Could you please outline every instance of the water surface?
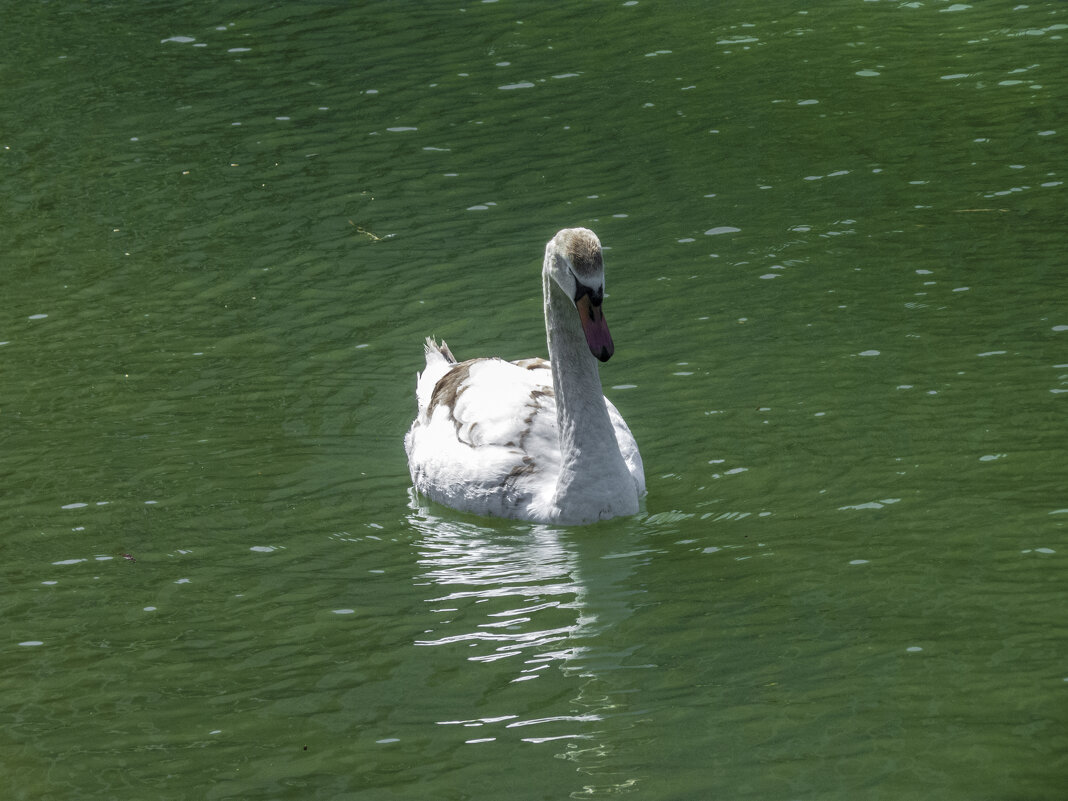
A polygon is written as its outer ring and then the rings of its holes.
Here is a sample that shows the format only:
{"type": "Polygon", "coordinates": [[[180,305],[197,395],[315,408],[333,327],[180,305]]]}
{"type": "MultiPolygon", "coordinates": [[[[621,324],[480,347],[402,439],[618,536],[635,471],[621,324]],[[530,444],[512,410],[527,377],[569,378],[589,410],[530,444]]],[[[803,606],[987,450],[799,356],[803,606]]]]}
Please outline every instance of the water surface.
{"type": "Polygon", "coordinates": [[[0,313],[0,519],[3,562],[0,786],[9,798],[557,799],[628,795],[645,799],[1062,799],[1068,770],[1068,646],[1064,610],[1068,348],[1064,207],[1065,8],[1059,3],[658,4],[645,1],[584,4],[149,4],[115,7],[60,2],[11,6],[0,33],[5,102],[0,114],[4,303],[0,313]],[[571,224],[593,227],[606,246],[608,316],[617,348],[601,379],[642,446],[650,493],[641,516],[570,530],[470,517],[411,498],[402,445],[425,335],[444,337],[459,357],[544,355],[538,270],[545,240],[571,224]]]}

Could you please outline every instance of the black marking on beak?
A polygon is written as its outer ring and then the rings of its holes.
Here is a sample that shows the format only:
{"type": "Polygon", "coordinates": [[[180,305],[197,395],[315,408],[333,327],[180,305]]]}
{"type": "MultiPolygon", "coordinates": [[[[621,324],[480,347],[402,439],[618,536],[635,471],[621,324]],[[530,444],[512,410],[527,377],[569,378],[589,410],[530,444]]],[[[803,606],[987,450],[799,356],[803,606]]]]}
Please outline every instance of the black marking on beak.
{"type": "Polygon", "coordinates": [[[597,307],[601,306],[603,302],[604,292],[603,286],[593,289],[583,284],[576,279],[576,288],[574,298],[576,304],[583,296],[590,296],[590,301],[592,306],[597,307]]]}

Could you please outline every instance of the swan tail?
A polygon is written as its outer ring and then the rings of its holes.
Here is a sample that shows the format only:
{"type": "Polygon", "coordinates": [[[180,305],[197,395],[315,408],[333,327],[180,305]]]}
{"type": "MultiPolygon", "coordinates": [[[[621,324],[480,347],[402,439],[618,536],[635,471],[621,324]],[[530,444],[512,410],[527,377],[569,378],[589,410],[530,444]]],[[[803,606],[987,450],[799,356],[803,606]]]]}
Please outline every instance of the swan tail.
{"type": "Polygon", "coordinates": [[[431,337],[426,337],[425,344],[426,366],[422,372],[417,375],[417,388],[416,393],[420,418],[424,414],[429,404],[434,388],[439,380],[457,361],[444,341],[439,344],[431,337]]]}
{"type": "Polygon", "coordinates": [[[443,340],[439,343],[431,337],[427,337],[425,341],[425,352],[429,366],[432,357],[436,354],[445,358],[448,363],[453,364],[458,362],[447,345],[443,340]]]}

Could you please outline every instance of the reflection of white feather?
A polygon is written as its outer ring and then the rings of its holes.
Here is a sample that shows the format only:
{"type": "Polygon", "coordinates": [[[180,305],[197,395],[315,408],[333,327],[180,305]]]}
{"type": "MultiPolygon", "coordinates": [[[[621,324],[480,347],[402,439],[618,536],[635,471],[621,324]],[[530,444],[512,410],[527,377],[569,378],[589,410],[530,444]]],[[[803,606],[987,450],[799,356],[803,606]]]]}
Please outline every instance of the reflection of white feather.
{"type": "Polygon", "coordinates": [[[418,415],[405,440],[413,483],[418,491],[443,504],[474,513],[546,522],[583,523],[638,512],[638,500],[645,490],[643,468],[635,439],[618,411],[602,394],[595,356],[607,360],[612,343],[600,309],[603,292],[603,269],[599,241],[587,229],[564,229],[547,245],[543,273],[546,324],[551,362],[536,358],[513,362],[488,358],[457,362],[445,345],[426,340],[426,367],[417,381],[418,415]]]}

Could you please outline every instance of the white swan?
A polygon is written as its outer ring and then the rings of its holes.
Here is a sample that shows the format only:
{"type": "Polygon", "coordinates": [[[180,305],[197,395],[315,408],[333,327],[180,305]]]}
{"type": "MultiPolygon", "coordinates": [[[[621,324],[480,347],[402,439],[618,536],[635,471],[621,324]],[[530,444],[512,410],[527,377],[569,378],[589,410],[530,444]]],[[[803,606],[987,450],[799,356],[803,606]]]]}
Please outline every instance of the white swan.
{"type": "Polygon", "coordinates": [[[461,511],[548,523],[579,524],[637,513],[645,485],[642,461],[634,437],[614,405],[602,393],[597,363],[611,357],[614,347],[603,313],[604,273],[601,244],[592,230],[577,228],[560,230],[546,246],[542,275],[544,310],[550,361],[537,358],[509,362],[494,357],[458,362],[445,344],[426,339],[426,367],[417,380],[418,415],[404,439],[414,489],[433,500],[461,511]]]}

